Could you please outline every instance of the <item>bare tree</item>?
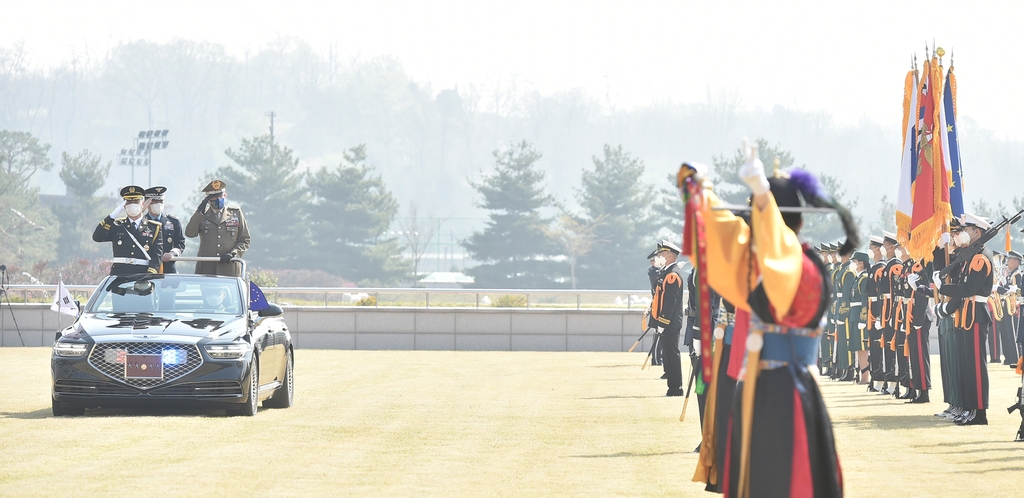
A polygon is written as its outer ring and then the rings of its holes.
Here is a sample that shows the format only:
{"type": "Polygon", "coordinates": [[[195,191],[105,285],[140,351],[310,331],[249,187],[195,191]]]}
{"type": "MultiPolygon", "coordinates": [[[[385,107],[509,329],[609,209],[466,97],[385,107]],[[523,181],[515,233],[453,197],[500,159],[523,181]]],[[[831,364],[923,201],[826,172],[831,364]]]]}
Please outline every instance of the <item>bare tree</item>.
{"type": "Polygon", "coordinates": [[[411,253],[413,265],[413,275],[414,281],[418,276],[418,265],[429,245],[438,228],[437,220],[432,216],[428,214],[425,225],[421,223],[418,213],[418,205],[414,202],[409,202],[409,221],[404,223],[399,220],[399,225],[402,231],[401,234],[406,241],[411,253]]]}
{"type": "Polygon", "coordinates": [[[576,290],[576,276],[575,271],[578,259],[585,256],[593,249],[595,245],[605,240],[596,238],[595,230],[604,223],[608,215],[602,215],[592,220],[579,220],[568,214],[564,214],[557,219],[555,228],[545,228],[545,232],[564,249],[569,260],[570,266],[570,277],[572,289],[576,290]]]}

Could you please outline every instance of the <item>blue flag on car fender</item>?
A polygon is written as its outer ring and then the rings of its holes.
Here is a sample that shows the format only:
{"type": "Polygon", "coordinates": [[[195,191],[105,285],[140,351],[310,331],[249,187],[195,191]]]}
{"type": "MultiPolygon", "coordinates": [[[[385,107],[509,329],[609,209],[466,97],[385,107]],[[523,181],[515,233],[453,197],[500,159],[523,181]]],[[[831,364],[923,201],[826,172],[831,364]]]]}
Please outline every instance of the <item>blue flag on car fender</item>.
{"type": "Polygon", "coordinates": [[[269,308],[269,304],[260,288],[254,283],[250,281],[249,288],[250,293],[249,298],[249,309],[252,311],[258,311],[269,308]]]}

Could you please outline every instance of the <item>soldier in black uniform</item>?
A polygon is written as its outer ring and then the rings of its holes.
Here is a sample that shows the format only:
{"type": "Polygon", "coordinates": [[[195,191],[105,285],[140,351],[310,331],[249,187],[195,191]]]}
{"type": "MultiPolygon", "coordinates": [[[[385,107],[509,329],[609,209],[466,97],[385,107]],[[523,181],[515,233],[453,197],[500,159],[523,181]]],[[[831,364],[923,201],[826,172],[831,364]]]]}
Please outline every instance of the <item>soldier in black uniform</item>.
{"type": "Polygon", "coordinates": [[[1021,348],[1021,315],[1020,311],[1021,297],[1021,290],[1024,285],[1024,270],[1021,266],[1022,259],[1022,255],[1016,251],[1010,251],[1008,255],[1008,264],[1007,294],[1009,297],[1007,304],[1010,308],[1009,312],[1013,335],[1018,358],[1024,354],[1024,348],[1021,348]]]}
{"type": "Polygon", "coordinates": [[[898,395],[899,390],[895,346],[895,315],[897,307],[896,297],[893,293],[894,275],[894,270],[902,271],[901,261],[895,256],[898,243],[894,233],[883,232],[883,245],[889,258],[885,263],[880,284],[879,295],[882,301],[882,311],[881,322],[883,340],[882,344],[884,383],[880,394],[887,395],[898,395]]]}
{"type": "Polygon", "coordinates": [[[865,252],[857,251],[852,256],[851,268],[854,272],[853,285],[850,292],[848,323],[849,327],[849,348],[855,361],[855,376],[854,381],[859,384],[867,384],[866,375],[869,370],[868,361],[868,351],[865,346],[867,337],[866,333],[869,307],[868,296],[869,278],[868,271],[870,264],[869,256],[865,252]]]}
{"type": "MultiPolygon", "coordinates": [[[[983,249],[950,273],[950,283],[944,283],[934,274],[933,281],[941,294],[950,298],[946,303],[936,306],[936,314],[942,316],[953,316],[956,350],[959,382],[962,387],[964,412],[953,420],[959,425],[988,425],[987,414],[989,387],[987,366],[985,362],[985,350],[986,330],[992,325],[986,301],[993,287],[993,270],[991,252],[987,249],[983,249]]],[[[963,231],[959,235],[963,246],[977,240],[990,225],[986,219],[966,212],[962,218],[963,231]]]]}
{"type": "MultiPolygon", "coordinates": [[[[650,262],[650,266],[648,269],[648,274],[651,286],[652,300],[655,294],[663,264],[658,256],[658,250],[656,249],[646,257],[650,262]]],[[[660,335],[657,331],[653,334],[652,345],[649,355],[652,366],[656,366],[663,365],[662,359],[663,353],[661,346],[660,335]]],[[[648,309],[647,323],[646,325],[648,329],[653,328],[657,329],[657,323],[654,317],[650,315],[650,309],[648,309]]],[[[667,379],[667,373],[660,378],[667,379]]]]}
{"type": "Polygon", "coordinates": [[[184,227],[177,218],[163,212],[164,204],[164,194],[167,189],[162,186],[147,188],[144,195],[149,204],[145,219],[155,221],[161,225],[161,234],[158,241],[163,253],[161,260],[163,264],[161,273],[177,273],[175,266],[174,258],[182,255],[185,245],[184,227]]]}
{"type": "Polygon", "coordinates": [[[929,277],[932,272],[932,263],[924,264],[918,261],[912,264],[905,278],[905,286],[908,297],[906,319],[911,329],[906,338],[907,343],[909,370],[908,394],[909,403],[930,403],[929,392],[931,388],[929,335],[931,323],[927,310],[931,293],[929,277]]]}
{"type": "Polygon", "coordinates": [[[663,257],[666,263],[660,274],[657,288],[652,303],[652,315],[659,328],[664,330],[661,337],[664,369],[667,376],[668,391],[665,396],[683,396],[682,376],[679,346],[680,332],[683,325],[683,277],[676,262],[680,249],[673,243],[663,240],[658,247],[658,256],[663,257]]]}
{"type": "Polygon", "coordinates": [[[869,360],[871,382],[868,386],[868,392],[878,392],[885,387],[882,383],[884,379],[884,344],[882,316],[884,302],[883,291],[884,273],[887,256],[883,237],[877,236],[870,236],[870,242],[869,246],[874,262],[868,271],[868,283],[866,292],[868,299],[868,314],[867,325],[869,360]]]}
{"type": "Polygon", "coordinates": [[[906,278],[916,263],[901,246],[897,245],[897,259],[901,260],[898,264],[893,266],[891,274],[892,282],[892,298],[896,308],[893,313],[894,345],[894,350],[896,358],[897,390],[894,394],[898,399],[913,399],[914,395],[910,387],[910,365],[906,347],[908,332],[911,326],[909,320],[911,312],[910,303],[913,291],[907,284],[906,278]],[[898,386],[904,386],[904,394],[900,396],[898,386]]]}
{"type": "Polygon", "coordinates": [[[126,186],[119,191],[124,202],[98,224],[93,234],[93,240],[97,242],[111,242],[113,259],[110,274],[117,275],[144,273],[158,273],[163,253],[159,241],[161,224],[144,218],[144,211],[148,204],[144,200],[144,189],[137,186],[126,186]]]}

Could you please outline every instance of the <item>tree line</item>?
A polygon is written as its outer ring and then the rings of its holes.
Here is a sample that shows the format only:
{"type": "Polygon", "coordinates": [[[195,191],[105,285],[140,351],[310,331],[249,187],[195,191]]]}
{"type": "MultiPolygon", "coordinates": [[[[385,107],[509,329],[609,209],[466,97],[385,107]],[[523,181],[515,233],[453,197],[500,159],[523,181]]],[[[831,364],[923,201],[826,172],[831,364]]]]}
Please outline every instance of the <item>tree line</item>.
{"type": "MultiPolygon", "coordinates": [[[[544,155],[525,139],[492,151],[493,166],[470,184],[478,196],[478,207],[488,214],[486,225],[460,242],[479,265],[467,270],[479,288],[587,288],[632,289],[645,285],[646,255],[661,238],[676,240],[682,215],[680,201],[669,177],[660,187],[646,181],[643,161],[619,145],[604,145],[601,155],[592,156],[592,166],[583,170],[571,205],[549,192],[547,175],[537,164],[544,155]]],[[[268,134],[243,139],[239,145],[224,152],[230,162],[202,176],[196,185],[218,178],[227,182],[229,202],[238,204],[246,215],[253,241],[246,258],[263,269],[318,270],[364,285],[387,286],[417,279],[416,258],[423,249],[407,229],[405,237],[390,236],[400,206],[374,165],[368,165],[366,145],[356,145],[342,152],[342,160],[334,165],[302,170],[297,153],[268,134]]],[[[63,152],[59,174],[68,195],[44,207],[30,180],[38,172],[53,169],[47,154],[51,146],[28,133],[1,130],[0,143],[0,260],[25,268],[52,262],[65,265],[105,259],[110,248],[90,241],[93,228],[117,200],[97,193],[112,169],[110,161],[86,149],[74,154],[63,152]]],[[[742,160],[738,151],[732,158],[715,157],[714,172],[725,200],[740,203],[744,193],[735,174],[742,160]]],[[[763,157],[768,165],[776,154],[786,167],[793,163],[792,155],[761,140],[763,157]]],[[[810,225],[808,231],[820,235],[838,235],[835,225],[810,225]]],[[[195,189],[185,207],[184,223],[202,195],[195,189]]],[[[841,183],[826,176],[826,187],[842,199],[841,183]]],[[[174,193],[183,200],[188,193],[174,193]]]]}

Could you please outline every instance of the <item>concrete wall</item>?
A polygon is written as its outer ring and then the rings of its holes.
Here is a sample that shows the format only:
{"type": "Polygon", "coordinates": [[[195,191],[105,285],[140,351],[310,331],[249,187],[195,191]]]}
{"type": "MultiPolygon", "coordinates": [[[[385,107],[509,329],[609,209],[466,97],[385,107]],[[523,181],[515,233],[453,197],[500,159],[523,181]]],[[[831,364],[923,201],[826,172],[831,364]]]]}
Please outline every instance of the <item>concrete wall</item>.
{"type": "MultiPolygon", "coordinates": [[[[557,351],[627,351],[641,333],[640,324],[642,311],[592,309],[578,310],[416,308],[325,307],[285,307],[285,319],[293,336],[296,347],[308,349],[430,350],[557,351]]],[[[57,314],[49,310],[49,305],[35,304],[14,304],[15,316],[26,346],[51,345],[57,328],[57,314]]],[[[5,305],[0,315],[4,319],[0,346],[21,346],[9,309],[5,305]]],[[[651,348],[649,335],[637,350],[651,348]]],[[[64,316],[60,318],[65,326],[71,323],[71,317],[64,316]]]]}

